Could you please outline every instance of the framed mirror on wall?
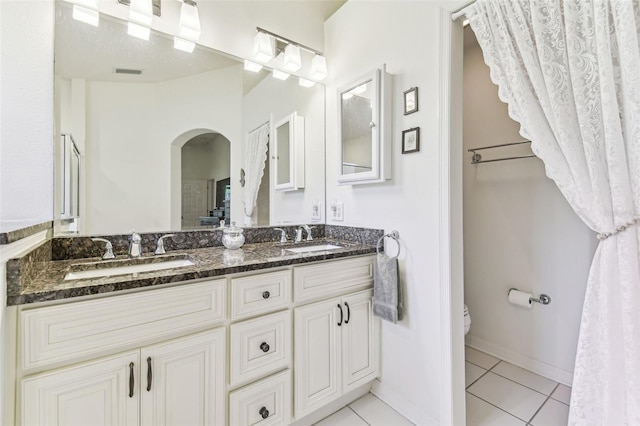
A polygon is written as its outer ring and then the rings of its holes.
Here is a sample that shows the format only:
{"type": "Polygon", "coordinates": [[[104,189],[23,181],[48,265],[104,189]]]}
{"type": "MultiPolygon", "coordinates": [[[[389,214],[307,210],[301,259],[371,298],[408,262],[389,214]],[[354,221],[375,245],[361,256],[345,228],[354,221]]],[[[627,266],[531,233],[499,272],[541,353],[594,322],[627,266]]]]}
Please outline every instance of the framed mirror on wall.
{"type": "MultiPolygon", "coordinates": [[[[189,229],[205,229],[217,226],[220,220],[243,222],[243,188],[240,184],[240,169],[245,167],[244,141],[251,130],[262,123],[297,111],[309,132],[302,155],[312,159],[324,158],[324,85],[303,88],[293,79],[284,82],[273,78],[267,69],[254,74],[243,69],[243,60],[199,45],[190,53],[174,49],[172,36],[153,30],[147,42],[128,36],[126,21],[102,14],[98,28],[72,19],[72,4],[56,0],[55,47],[55,126],[57,134],[73,134],[82,163],[79,172],[78,230],[66,228],[59,212],[53,228],[58,235],[67,231],[87,235],[128,233],[132,228],[140,232],[165,232],[189,229]]],[[[266,172],[252,222],[259,226],[310,222],[318,199],[325,200],[324,161],[307,161],[302,181],[306,191],[275,191],[266,172]]],[[[56,159],[56,181],[62,180],[61,161],[56,159]]]]}
{"type": "Polygon", "coordinates": [[[391,120],[391,76],[385,70],[384,65],[340,87],[338,91],[338,120],[339,128],[340,158],[338,183],[350,185],[383,182],[391,178],[391,149],[392,145],[391,120]]]}

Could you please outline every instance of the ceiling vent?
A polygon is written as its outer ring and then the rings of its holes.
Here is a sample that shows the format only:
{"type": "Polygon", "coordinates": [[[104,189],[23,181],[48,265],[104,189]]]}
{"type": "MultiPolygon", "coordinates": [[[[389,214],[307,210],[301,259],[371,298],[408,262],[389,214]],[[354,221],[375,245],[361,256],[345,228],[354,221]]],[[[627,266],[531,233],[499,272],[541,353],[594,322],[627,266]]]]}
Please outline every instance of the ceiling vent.
{"type": "Polygon", "coordinates": [[[117,74],[123,74],[136,75],[140,75],[142,74],[142,70],[138,69],[116,68],[118,67],[114,68],[114,73],[117,74]]]}

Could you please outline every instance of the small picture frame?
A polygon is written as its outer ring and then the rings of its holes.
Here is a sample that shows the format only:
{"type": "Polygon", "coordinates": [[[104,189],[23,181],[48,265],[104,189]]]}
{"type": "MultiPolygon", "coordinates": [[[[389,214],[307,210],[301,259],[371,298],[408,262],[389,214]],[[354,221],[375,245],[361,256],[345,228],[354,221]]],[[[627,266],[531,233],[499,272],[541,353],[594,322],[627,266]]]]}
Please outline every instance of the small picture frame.
{"type": "Polygon", "coordinates": [[[402,132],[402,154],[416,152],[418,152],[420,148],[420,127],[415,127],[409,129],[402,132]]]}
{"type": "Polygon", "coordinates": [[[418,111],[418,87],[413,87],[404,92],[404,115],[408,115],[418,111]]]}

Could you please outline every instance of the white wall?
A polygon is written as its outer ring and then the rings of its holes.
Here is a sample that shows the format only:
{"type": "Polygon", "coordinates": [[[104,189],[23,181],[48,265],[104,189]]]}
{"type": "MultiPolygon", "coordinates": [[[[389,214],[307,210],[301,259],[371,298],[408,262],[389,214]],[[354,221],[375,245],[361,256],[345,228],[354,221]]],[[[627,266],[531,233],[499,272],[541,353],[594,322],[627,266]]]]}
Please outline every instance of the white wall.
{"type": "MultiPolygon", "coordinates": [[[[304,88],[298,85],[297,79],[293,78],[283,81],[267,76],[247,94],[243,100],[243,137],[262,124],[272,119],[271,126],[295,111],[304,118],[305,132],[305,188],[294,191],[276,192],[274,186],[275,173],[273,167],[267,177],[271,179],[270,186],[270,225],[290,223],[310,223],[314,198],[324,202],[325,182],[324,169],[325,149],[325,118],[323,113],[325,104],[323,85],[316,85],[311,88],[304,88]]],[[[275,163],[271,162],[272,168],[275,163]]]]}
{"type": "MultiPolygon", "coordinates": [[[[240,104],[242,95],[242,79],[237,66],[227,68],[158,84],[138,84],[89,82],[87,93],[87,140],[85,156],[87,187],[85,198],[87,203],[84,232],[93,234],[127,232],[132,228],[149,232],[180,228],[181,159],[180,154],[181,143],[173,143],[189,131],[200,129],[200,133],[217,132],[229,138],[232,176],[239,165],[240,104]]],[[[191,136],[183,138],[185,143],[191,136]]]]}
{"type": "MultiPolygon", "coordinates": [[[[440,324],[440,265],[439,261],[440,209],[440,151],[441,137],[438,124],[441,77],[439,73],[440,3],[415,1],[350,1],[333,15],[325,24],[325,44],[330,75],[327,85],[327,201],[334,199],[344,202],[344,222],[333,222],[329,217],[326,223],[399,230],[401,244],[400,271],[405,294],[406,318],[396,325],[382,322],[382,376],[374,391],[416,424],[439,424],[441,404],[447,405],[448,395],[443,395],[441,384],[441,327],[449,328],[449,324],[440,324]],[[340,161],[337,128],[337,88],[384,63],[393,77],[393,119],[392,180],[382,184],[351,186],[337,186],[337,179],[340,161]],[[421,128],[421,147],[419,153],[401,155],[401,131],[416,126],[421,128]],[[420,87],[419,111],[408,116],[402,116],[403,91],[415,86],[420,87]]],[[[391,251],[395,251],[394,242],[388,242],[391,251]]]]}
{"type": "Polygon", "coordinates": [[[2,54],[0,68],[0,223],[26,221],[37,223],[52,220],[53,168],[53,43],[54,3],[49,1],[18,1],[2,0],[0,4],[0,46],[2,54]]]}
{"type": "MultiPolygon", "coordinates": [[[[518,133],[519,125],[508,117],[507,108],[498,98],[497,87],[490,81],[489,69],[484,63],[481,51],[471,31],[467,28],[465,35],[464,78],[464,234],[465,302],[470,310],[472,325],[467,340],[471,345],[529,369],[570,385],[573,369],[586,281],[597,240],[571,209],[553,182],[545,176],[544,164],[536,158],[472,165],[466,149],[524,140],[518,133]],[[538,295],[543,292],[551,297],[551,304],[544,306],[536,304],[530,309],[509,305],[506,294],[511,286],[538,295]]],[[[485,159],[523,153],[522,149],[479,151],[485,159]]]]}

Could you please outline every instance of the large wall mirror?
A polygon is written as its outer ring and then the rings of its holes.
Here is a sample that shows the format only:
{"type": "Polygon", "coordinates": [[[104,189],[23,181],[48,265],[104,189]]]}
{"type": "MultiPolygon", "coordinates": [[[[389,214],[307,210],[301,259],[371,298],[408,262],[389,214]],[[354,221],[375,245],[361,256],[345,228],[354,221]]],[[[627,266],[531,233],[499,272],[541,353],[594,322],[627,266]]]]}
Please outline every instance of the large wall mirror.
{"type": "Polygon", "coordinates": [[[71,4],[56,0],[55,47],[55,123],[57,139],[63,134],[72,136],[80,156],[78,217],[64,217],[64,166],[59,159],[63,143],[56,143],[55,231],[58,235],[70,233],[85,235],[126,233],[133,229],[139,232],[159,232],[216,227],[222,219],[237,222],[239,226],[258,226],[320,222],[325,219],[314,214],[314,206],[325,197],[324,157],[325,153],[324,122],[325,87],[317,83],[313,88],[300,87],[294,77],[286,81],[275,80],[268,71],[254,73],[244,70],[241,59],[198,45],[191,54],[174,49],[172,37],[152,30],[148,42],[127,35],[126,22],[102,14],[98,28],[73,20],[71,4]],[[275,170],[269,151],[260,180],[256,205],[248,217],[243,204],[245,187],[240,183],[242,168],[248,177],[257,171],[247,166],[248,134],[267,123],[272,134],[275,122],[293,111],[305,118],[304,186],[292,191],[276,191],[275,170]]]}

